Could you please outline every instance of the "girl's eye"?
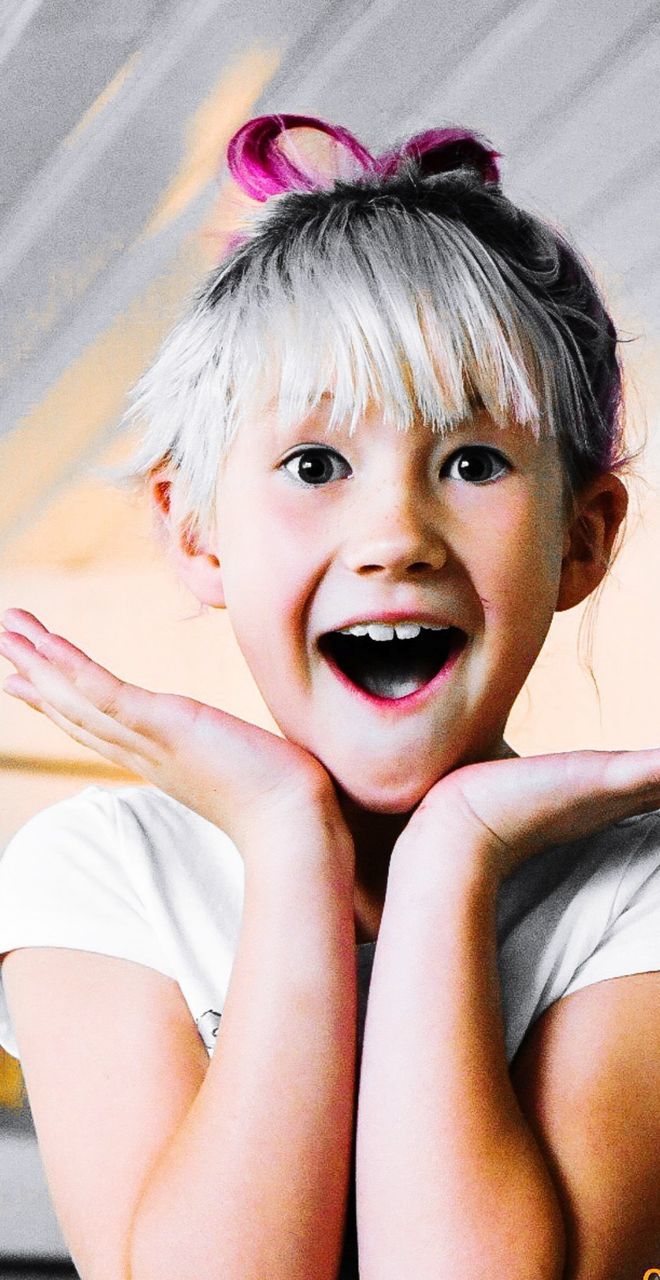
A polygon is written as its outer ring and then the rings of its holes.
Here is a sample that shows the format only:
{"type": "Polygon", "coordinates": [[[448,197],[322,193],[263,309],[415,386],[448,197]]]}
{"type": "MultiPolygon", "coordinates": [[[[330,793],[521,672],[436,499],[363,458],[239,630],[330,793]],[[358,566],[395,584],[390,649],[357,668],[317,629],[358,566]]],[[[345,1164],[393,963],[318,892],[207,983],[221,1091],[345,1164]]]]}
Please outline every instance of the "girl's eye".
{"type": "Polygon", "coordinates": [[[300,450],[284,461],[281,466],[297,479],[307,485],[324,485],[335,479],[346,478],[350,473],[350,466],[340,455],[329,449],[319,446],[311,446],[300,450]]]}
{"type": "Polygon", "coordinates": [[[443,466],[441,474],[451,479],[461,480],[473,484],[484,484],[499,478],[510,471],[510,463],[496,450],[486,446],[466,446],[453,454],[443,466]]]}

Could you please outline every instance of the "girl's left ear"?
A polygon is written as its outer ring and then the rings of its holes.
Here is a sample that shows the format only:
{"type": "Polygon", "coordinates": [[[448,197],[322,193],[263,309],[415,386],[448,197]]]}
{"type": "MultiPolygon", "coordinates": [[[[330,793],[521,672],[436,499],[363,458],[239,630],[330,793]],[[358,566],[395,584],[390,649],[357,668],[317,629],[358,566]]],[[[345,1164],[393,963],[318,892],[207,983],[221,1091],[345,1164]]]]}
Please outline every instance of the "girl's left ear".
{"type": "Polygon", "coordinates": [[[195,539],[177,518],[174,506],[171,480],[160,473],[152,476],[149,482],[150,497],[167,553],[179,578],[202,604],[220,608],[226,607],[220,561],[212,550],[195,539]]]}
{"type": "Polygon", "coordinates": [[[608,568],[614,540],[626,513],[628,502],[627,491],[618,476],[610,472],[597,477],[576,497],[575,509],[566,528],[558,599],[555,611],[569,609],[584,600],[601,582],[608,568]]]}

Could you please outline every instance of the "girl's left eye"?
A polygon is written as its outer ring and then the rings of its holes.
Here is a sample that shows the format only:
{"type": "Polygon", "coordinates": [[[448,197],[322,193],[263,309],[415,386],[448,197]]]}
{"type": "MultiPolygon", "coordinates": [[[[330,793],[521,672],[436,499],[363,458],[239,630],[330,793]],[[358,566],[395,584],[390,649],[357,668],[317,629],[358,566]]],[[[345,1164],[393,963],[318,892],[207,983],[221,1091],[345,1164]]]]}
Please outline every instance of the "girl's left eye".
{"type": "Polygon", "coordinates": [[[441,475],[456,480],[460,480],[473,484],[485,484],[500,478],[512,469],[504,456],[496,450],[486,446],[467,446],[456,451],[443,465],[441,475]]]}
{"type": "Polygon", "coordinates": [[[304,484],[310,486],[324,485],[335,479],[346,478],[351,472],[349,464],[335,451],[319,446],[308,446],[291,455],[281,464],[283,468],[304,484]]]}

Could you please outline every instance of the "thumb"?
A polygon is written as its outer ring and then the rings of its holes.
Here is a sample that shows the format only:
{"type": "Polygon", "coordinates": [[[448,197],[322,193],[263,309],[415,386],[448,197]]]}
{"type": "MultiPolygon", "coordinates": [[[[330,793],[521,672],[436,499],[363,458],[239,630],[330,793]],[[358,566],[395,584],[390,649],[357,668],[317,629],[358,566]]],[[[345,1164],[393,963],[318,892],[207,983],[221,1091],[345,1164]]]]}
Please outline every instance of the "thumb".
{"type": "Polygon", "coordinates": [[[569,841],[590,835],[622,819],[660,808],[660,749],[636,751],[582,751],[503,760],[468,766],[450,776],[459,790],[463,802],[491,836],[508,850],[513,865],[547,845],[569,841]]]}

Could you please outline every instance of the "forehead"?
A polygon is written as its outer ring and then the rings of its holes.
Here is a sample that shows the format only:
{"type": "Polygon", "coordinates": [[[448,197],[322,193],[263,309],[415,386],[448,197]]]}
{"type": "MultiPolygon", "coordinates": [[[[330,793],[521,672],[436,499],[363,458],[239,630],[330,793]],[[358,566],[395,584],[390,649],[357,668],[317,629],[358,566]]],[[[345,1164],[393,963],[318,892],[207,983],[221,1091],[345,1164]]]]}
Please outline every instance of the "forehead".
{"type": "Polygon", "coordinates": [[[512,418],[501,418],[496,422],[483,406],[476,405],[463,416],[440,430],[416,411],[408,422],[394,420],[383,404],[374,398],[370,399],[364,412],[353,418],[335,418],[335,394],[328,388],[316,403],[297,420],[283,419],[278,412],[277,399],[271,399],[253,419],[241,427],[232,450],[246,458],[258,455],[273,459],[297,446],[322,444],[357,457],[375,449],[380,453],[388,452],[402,458],[414,455],[425,456],[457,447],[481,444],[507,452],[525,467],[560,466],[560,453],[556,438],[548,432],[540,433],[512,418]]]}

